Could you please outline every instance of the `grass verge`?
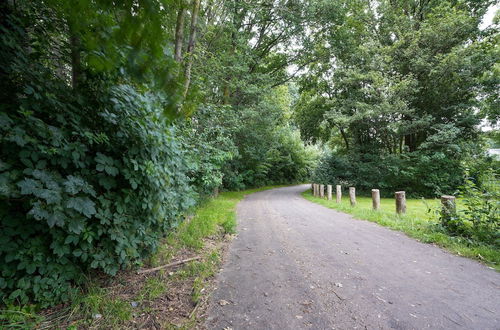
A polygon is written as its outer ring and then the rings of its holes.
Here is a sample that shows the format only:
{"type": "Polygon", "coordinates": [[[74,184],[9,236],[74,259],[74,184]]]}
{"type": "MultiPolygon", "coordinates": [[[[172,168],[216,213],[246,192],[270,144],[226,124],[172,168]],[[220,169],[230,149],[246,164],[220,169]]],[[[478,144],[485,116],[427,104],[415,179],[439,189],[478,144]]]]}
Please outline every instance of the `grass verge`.
{"type": "MultiPolygon", "coordinates": [[[[349,198],[342,198],[341,203],[336,203],[335,200],[330,201],[317,197],[313,197],[309,189],[301,195],[306,199],[329,208],[353,215],[355,218],[365,220],[371,221],[392,229],[404,232],[409,236],[425,243],[433,243],[446,249],[456,254],[478,260],[499,271],[500,271],[500,251],[494,247],[473,241],[460,237],[454,237],[447,234],[440,228],[437,213],[440,205],[440,201],[436,199],[407,199],[407,213],[403,215],[397,215],[395,212],[395,203],[394,199],[388,198],[381,198],[381,209],[376,211],[372,210],[372,202],[370,197],[357,197],[357,201],[356,206],[352,207],[349,202],[349,198]]],[[[459,203],[456,207],[460,208],[459,203]]]]}
{"type": "Polygon", "coordinates": [[[194,328],[201,324],[210,294],[213,288],[213,278],[219,269],[226,250],[236,230],[236,206],[246,195],[280,186],[271,186],[236,192],[224,192],[217,197],[208,200],[197,208],[193,215],[189,217],[166,237],[155,254],[145,261],[141,268],[150,268],[201,255],[201,259],[180,265],[174,268],[167,268],[147,274],[137,274],[136,270],[121,271],[115,278],[92,276],[79,295],[73,298],[71,303],[39,312],[35,306],[11,306],[0,311],[0,329],[113,329],[136,328],[189,329],[194,328]]]}

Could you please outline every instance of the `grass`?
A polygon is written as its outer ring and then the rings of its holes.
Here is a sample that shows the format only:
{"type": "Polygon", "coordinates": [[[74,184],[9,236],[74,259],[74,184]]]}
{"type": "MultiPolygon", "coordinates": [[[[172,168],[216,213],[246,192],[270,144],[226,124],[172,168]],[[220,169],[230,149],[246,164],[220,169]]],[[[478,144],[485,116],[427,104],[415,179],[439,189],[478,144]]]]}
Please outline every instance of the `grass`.
{"type": "Polygon", "coordinates": [[[147,279],[144,284],[137,299],[137,300],[141,302],[147,300],[149,301],[154,300],[162,296],[167,290],[167,286],[163,278],[158,276],[152,276],[147,279]]]}
{"type": "Polygon", "coordinates": [[[176,269],[167,269],[145,275],[136,275],[134,270],[119,273],[117,277],[112,279],[106,278],[89,277],[89,282],[79,295],[74,297],[69,305],[40,312],[34,305],[18,306],[10,306],[0,311],[0,328],[19,329],[38,328],[42,329],[57,328],[75,329],[79,328],[98,329],[118,329],[134,327],[150,319],[158,319],[162,328],[189,329],[197,325],[195,309],[207,302],[209,294],[206,285],[219,269],[222,258],[221,253],[225,244],[229,243],[229,237],[236,231],[236,206],[247,194],[278,187],[278,185],[235,192],[223,192],[218,197],[207,200],[194,211],[192,216],[182,223],[165,238],[158,250],[144,263],[143,268],[154,267],[178,260],[198,255],[203,256],[200,260],[189,262],[176,269]],[[165,313],[162,309],[165,305],[165,296],[169,294],[185,297],[181,306],[173,306],[175,310],[165,313]],[[176,314],[184,321],[173,323],[169,318],[176,314]]]}
{"type": "MultiPolygon", "coordinates": [[[[499,271],[500,271],[500,251],[494,247],[476,242],[463,238],[450,236],[440,229],[438,221],[438,212],[441,202],[437,199],[407,199],[407,212],[403,215],[397,215],[395,212],[395,201],[391,198],[381,198],[381,205],[380,209],[376,211],[372,210],[372,202],[371,197],[357,197],[357,204],[353,207],[351,206],[348,197],[343,197],[341,203],[336,203],[335,198],[331,201],[317,197],[312,196],[310,189],[302,194],[306,199],[329,208],[335,209],[342,212],[350,214],[359,219],[371,221],[395,230],[401,231],[405,233],[409,236],[425,243],[433,243],[442,247],[456,254],[478,260],[499,271]]],[[[457,208],[460,209],[460,204],[458,200],[457,208]]]]}
{"type": "Polygon", "coordinates": [[[118,297],[113,297],[107,290],[96,286],[92,286],[87,293],[74,301],[72,305],[71,314],[82,317],[83,319],[72,326],[76,329],[77,325],[93,328],[103,328],[118,329],[122,323],[131,319],[132,317],[132,308],[130,302],[118,297]]]}

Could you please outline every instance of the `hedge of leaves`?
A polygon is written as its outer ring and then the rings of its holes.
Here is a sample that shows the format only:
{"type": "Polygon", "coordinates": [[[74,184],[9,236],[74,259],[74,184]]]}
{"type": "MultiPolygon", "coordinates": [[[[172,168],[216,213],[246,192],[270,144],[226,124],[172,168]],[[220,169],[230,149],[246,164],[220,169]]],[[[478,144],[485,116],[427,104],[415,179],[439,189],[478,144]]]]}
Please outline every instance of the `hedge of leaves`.
{"type": "MultiPolygon", "coordinates": [[[[241,63],[235,61],[231,70],[239,72],[233,80],[242,93],[233,104],[221,103],[216,86],[225,85],[227,65],[216,56],[214,61],[203,60],[203,70],[195,63],[192,88],[186,95],[183,64],[175,62],[172,55],[172,32],[177,20],[175,10],[180,3],[173,0],[110,1],[104,0],[55,0],[39,1],[0,1],[0,305],[35,303],[42,307],[68,300],[84,275],[95,271],[113,275],[120,269],[134,266],[155,250],[159,241],[197,201],[222,189],[234,189],[305,180],[316,153],[314,148],[305,148],[296,130],[289,125],[291,94],[288,88],[270,88],[269,75],[276,70],[250,75],[243,72],[241,63]]],[[[226,46],[235,47],[229,43],[218,50],[219,56],[227,56],[226,46]]],[[[245,56],[248,65],[253,63],[252,56],[245,56]]],[[[241,47],[248,48],[247,42],[242,40],[241,47]]]]}
{"type": "Polygon", "coordinates": [[[194,203],[194,194],[190,187],[187,172],[191,166],[184,155],[185,146],[176,138],[175,128],[164,120],[163,109],[171,102],[166,93],[153,92],[136,84],[97,73],[85,81],[85,85],[76,92],[65,80],[54,76],[54,71],[47,67],[38,50],[43,51],[43,43],[31,43],[31,48],[27,46],[22,22],[3,16],[1,43],[0,118],[0,301],[6,304],[35,302],[43,307],[67,300],[71,296],[74,284],[80,282],[84,274],[93,269],[114,275],[120,268],[129,267],[154,251],[160,239],[194,203]]]}
{"type": "Polygon", "coordinates": [[[194,202],[186,174],[188,167],[184,160],[182,149],[174,136],[173,128],[166,129],[155,110],[154,103],[147,95],[133,94],[134,90],[129,86],[121,86],[110,91],[110,107],[84,110],[63,105],[53,107],[54,99],[37,97],[52,92],[34,87],[24,89],[25,97],[18,111],[0,114],[1,149],[0,180],[2,231],[0,238],[0,284],[2,300],[27,302],[30,297],[43,304],[67,298],[70,290],[69,284],[90,268],[99,269],[108,274],[115,274],[118,269],[140,259],[155,249],[159,239],[194,202]],[[96,122],[86,121],[80,114],[95,111],[96,122]],[[32,109],[36,103],[37,110],[25,111],[20,109],[32,109]]]}

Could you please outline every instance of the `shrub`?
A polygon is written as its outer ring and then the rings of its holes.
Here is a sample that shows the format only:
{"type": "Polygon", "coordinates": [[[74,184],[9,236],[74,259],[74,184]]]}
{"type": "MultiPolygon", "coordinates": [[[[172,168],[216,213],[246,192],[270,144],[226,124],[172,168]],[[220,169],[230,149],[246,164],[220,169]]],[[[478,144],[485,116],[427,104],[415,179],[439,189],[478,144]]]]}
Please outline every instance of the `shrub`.
{"type": "Polygon", "coordinates": [[[313,180],[327,184],[339,184],[347,186],[355,186],[360,193],[369,193],[373,188],[380,189],[382,195],[391,196],[396,190],[405,190],[409,196],[422,197],[435,197],[444,193],[453,194],[463,182],[463,168],[457,160],[447,158],[444,154],[417,152],[399,155],[395,154],[383,155],[372,153],[359,153],[339,154],[331,152],[324,155],[319,164],[313,176],[313,180]]]}
{"type": "Polygon", "coordinates": [[[460,202],[464,205],[463,209],[454,214],[442,214],[440,218],[441,224],[449,233],[472,239],[472,240],[500,247],[500,183],[491,169],[482,175],[482,185],[480,188],[470,177],[466,178],[465,183],[462,189],[460,202]]]}
{"type": "Polygon", "coordinates": [[[0,300],[6,304],[34,302],[43,307],[69,299],[73,291],[72,284],[80,281],[85,273],[92,269],[112,274],[137,262],[155,250],[160,238],[181,219],[182,214],[193,205],[196,195],[192,192],[187,174],[191,166],[185,152],[185,147],[176,137],[176,129],[164,119],[164,109],[174,104],[171,95],[136,82],[125,74],[118,78],[116,72],[101,73],[88,70],[79,88],[73,88],[50,67],[46,65],[45,55],[50,26],[40,26],[40,32],[33,41],[24,28],[33,20],[8,15],[2,10],[1,30],[0,131],[0,300]]]}
{"type": "MultiPolygon", "coordinates": [[[[93,268],[112,274],[154,251],[160,238],[195,201],[186,174],[188,168],[182,146],[175,138],[175,128],[165,126],[160,117],[156,100],[153,96],[139,94],[130,86],[120,86],[109,91],[109,107],[85,108],[87,114],[94,112],[97,121],[91,123],[79,116],[82,110],[70,107],[57,108],[49,105],[57,99],[43,98],[38,101],[38,110],[28,113],[20,111],[0,114],[1,134],[0,190],[2,201],[0,208],[3,229],[0,248],[1,265],[0,298],[7,302],[17,299],[25,303],[29,297],[44,304],[69,298],[69,283],[79,278],[83,271],[93,268]]],[[[32,107],[36,99],[28,94],[20,108],[32,107]]],[[[46,95],[49,91],[38,91],[46,95]]]]}

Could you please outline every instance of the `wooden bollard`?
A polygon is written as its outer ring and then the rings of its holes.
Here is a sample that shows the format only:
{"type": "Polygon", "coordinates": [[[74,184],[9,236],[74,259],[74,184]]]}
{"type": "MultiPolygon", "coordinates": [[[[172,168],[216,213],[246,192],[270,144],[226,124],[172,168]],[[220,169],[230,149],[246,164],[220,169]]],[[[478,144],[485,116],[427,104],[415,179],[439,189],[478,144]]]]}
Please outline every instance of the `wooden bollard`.
{"type": "Polygon", "coordinates": [[[442,215],[447,216],[453,215],[456,211],[456,205],[455,200],[456,200],[455,196],[447,195],[443,195],[442,197],[441,195],[442,211],[442,215]]]}
{"type": "Polygon", "coordinates": [[[349,187],[349,192],[350,202],[351,206],[355,206],[356,204],[356,200],[355,187],[349,187]]]}
{"type": "Polygon", "coordinates": [[[311,194],[314,195],[314,183],[311,183],[311,194]]]}
{"type": "Polygon", "coordinates": [[[341,203],[342,194],[341,185],[336,185],[336,203],[341,203]]]}
{"type": "Polygon", "coordinates": [[[332,185],[327,185],[327,198],[329,201],[332,200],[332,185]]]}
{"type": "Polygon", "coordinates": [[[396,208],[396,213],[401,214],[407,213],[406,212],[406,204],[405,191],[397,191],[399,192],[395,192],[396,208]]]}
{"type": "Polygon", "coordinates": [[[317,185],[315,182],[313,185],[313,196],[316,197],[317,195],[317,185]]]}
{"type": "Polygon", "coordinates": [[[322,183],[320,186],[320,198],[324,198],[325,193],[324,190],[324,186],[322,183]]]}
{"type": "Polygon", "coordinates": [[[372,204],[373,210],[379,210],[380,208],[380,194],[379,189],[372,189],[371,193],[372,195],[372,204]]]}

